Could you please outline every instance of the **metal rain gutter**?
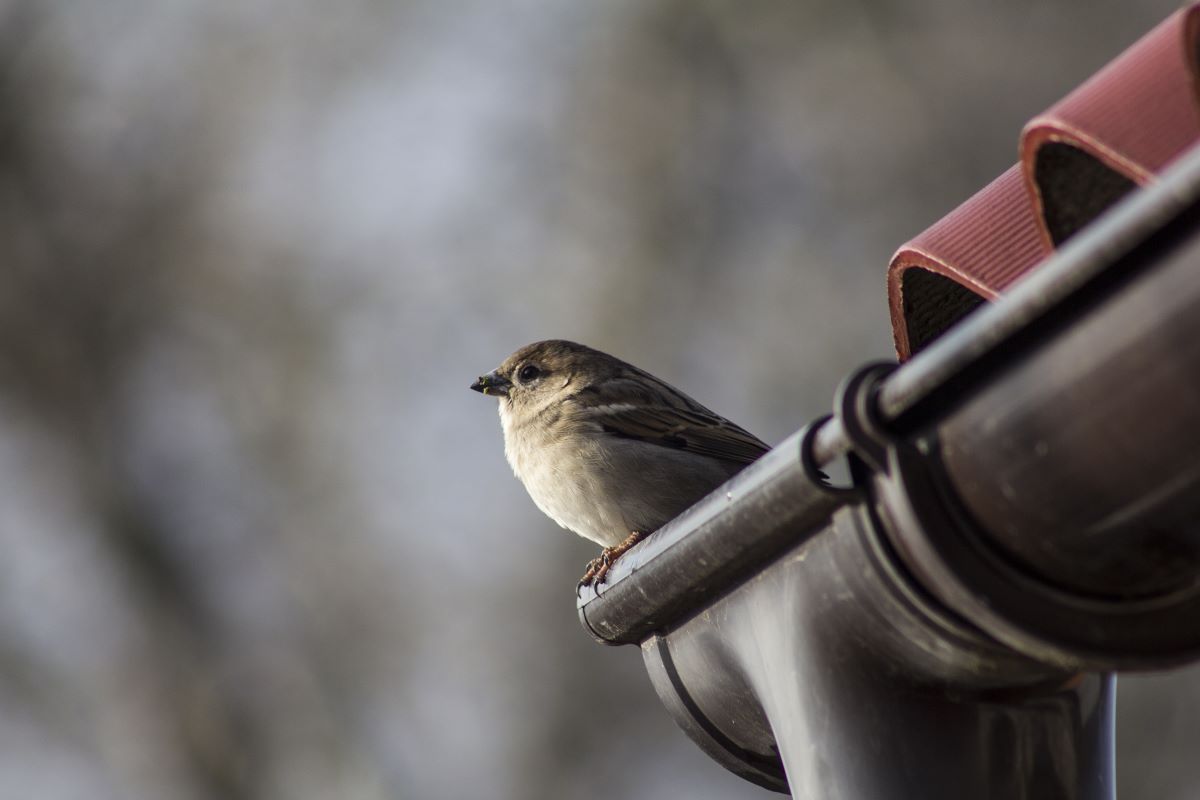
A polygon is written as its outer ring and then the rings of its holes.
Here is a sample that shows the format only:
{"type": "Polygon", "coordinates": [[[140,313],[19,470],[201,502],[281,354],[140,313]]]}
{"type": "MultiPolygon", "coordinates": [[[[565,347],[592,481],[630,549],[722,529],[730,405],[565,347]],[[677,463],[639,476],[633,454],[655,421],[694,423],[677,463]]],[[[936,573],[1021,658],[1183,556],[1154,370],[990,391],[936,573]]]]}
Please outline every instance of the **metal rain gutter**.
{"type": "Polygon", "coordinates": [[[1005,757],[1028,767],[1005,773],[1014,790],[1090,798],[1111,797],[1111,682],[1093,672],[1177,665],[1200,652],[1200,155],[1191,151],[1150,187],[1138,191],[1064,245],[1060,252],[998,302],[982,308],[900,368],[874,366],[851,376],[837,396],[834,416],[797,433],[619,560],[600,595],[589,589],[579,598],[580,619],[593,636],[608,644],[640,644],[653,682],[677,720],[715,759],[752,781],[810,796],[909,797],[917,780],[925,798],[979,796],[1005,757]],[[817,478],[815,469],[847,454],[855,485],[834,490],[817,478]],[[949,768],[953,754],[972,768],[949,768]]]}

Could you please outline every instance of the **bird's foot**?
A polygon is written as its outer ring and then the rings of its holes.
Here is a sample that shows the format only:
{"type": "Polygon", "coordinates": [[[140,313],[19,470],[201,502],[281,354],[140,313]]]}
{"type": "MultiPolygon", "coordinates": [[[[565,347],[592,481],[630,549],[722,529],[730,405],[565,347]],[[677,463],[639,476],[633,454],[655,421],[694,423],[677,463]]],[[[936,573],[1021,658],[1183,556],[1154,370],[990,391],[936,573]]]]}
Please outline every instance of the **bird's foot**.
{"type": "Polygon", "coordinates": [[[588,562],[584,574],[580,579],[577,585],[577,595],[583,587],[602,582],[604,576],[611,567],[611,558],[608,554],[607,547],[600,556],[588,562]]]}
{"type": "Polygon", "coordinates": [[[634,531],[617,546],[605,548],[600,556],[590,561],[587,566],[584,574],[578,583],[577,590],[585,586],[594,585],[598,588],[605,580],[613,564],[622,555],[642,540],[646,535],[642,532],[634,531]]]}

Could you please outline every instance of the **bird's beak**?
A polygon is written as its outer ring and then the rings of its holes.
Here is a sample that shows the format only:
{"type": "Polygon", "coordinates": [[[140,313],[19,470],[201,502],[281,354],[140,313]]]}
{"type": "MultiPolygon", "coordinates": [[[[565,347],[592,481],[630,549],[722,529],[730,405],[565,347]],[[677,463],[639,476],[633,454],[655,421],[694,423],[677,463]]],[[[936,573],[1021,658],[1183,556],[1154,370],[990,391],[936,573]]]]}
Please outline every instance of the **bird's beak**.
{"type": "Polygon", "coordinates": [[[479,377],[469,388],[485,395],[491,395],[507,397],[511,386],[511,382],[499,374],[495,371],[479,377]]]}

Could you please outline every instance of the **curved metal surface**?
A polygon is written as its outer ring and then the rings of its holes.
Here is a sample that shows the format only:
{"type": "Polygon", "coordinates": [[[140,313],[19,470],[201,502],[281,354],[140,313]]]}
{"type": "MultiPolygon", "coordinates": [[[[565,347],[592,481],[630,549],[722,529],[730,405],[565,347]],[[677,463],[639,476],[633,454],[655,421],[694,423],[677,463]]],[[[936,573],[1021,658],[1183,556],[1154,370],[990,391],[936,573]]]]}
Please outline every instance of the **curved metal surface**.
{"type": "Polygon", "coordinates": [[[999,547],[1035,575],[1079,593],[1107,598],[1130,599],[1200,590],[1200,241],[1194,238],[1158,258],[1150,272],[1004,374],[937,425],[942,459],[962,501],[999,547]]]}
{"type": "Polygon", "coordinates": [[[800,797],[873,798],[1053,797],[1104,800],[1112,797],[1112,678],[1072,674],[1014,654],[949,614],[911,582],[864,507],[840,510],[831,529],[798,545],[763,572],[669,634],[648,639],[641,648],[655,688],[681,727],[715,760],[750,781],[800,797]]]}
{"type": "MultiPolygon", "coordinates": [[[[1200,592],[1194,584],[1186,588],[1142,597],[1107,597],[1083,593],[1044,578],[997,548],[989,529],[980,528],[955,493],[946,472],[938,464],[909,446],[892,450],[888,473],[876,477],[876,497],[886,533],[919,583],[943,604],[998,641],[1039,662],[1076,670],[1103,670],[1158,667],[1189,661],[1200,655],[1200,592]]],[[[1047,549],[1061,544],[1056,540],[1043,543],[1047,549]]],[[[924,443],[931,452],[937,443],[924,443]]]]}
{"type": "Polygon", "coordinates": [[[681,726],[714,758],[750,780],[779,790],[783,771],[797,797],[1066,797],[1101,800],[1112,796],[1112,679],[1075,671],[1168,666],[1200,653],[1200,153],[1193,153],[1155,185],[1136,193],[1068,243],[1061,253],[1006,297],[976,314],[875,386],[862,382],[839,401],[839,416],[804,438],[817,465],[855,449],[858,492],[830,492],[815,484],[801,463],[799,433],[620,559],[601,595],[586,591],[578,602],[581,619],[595,637],[610,643],[640,643],[655,687],[681,726]]]}
{"type": "Polygon", "coordinates": [[[598,594],[593,586],[583,588],[578,605],[581,622],[597,640],[610,644],[638,644],[649,635],[672,626],[676,621],[773,560],[782,551],[820,529],[842,500],[809,482],[801,463],[800,449],[801,435],[796,433],[675,520],[620,558],[598,594]]]}
{"type": "MultiPolygon", "coordinates": [[[[1074,488],[1075,501],[1109,508],[1105,521],[1079,530],[1043,521],[1035,535],[1022,535],[1019,524],[994,530],[997,543],[1052,583],[1083,592],[1112,593],[1114,583],[1128,579],[1125,595],[1141,595],[1183,586],[1194,561],[1193,537],[1178,531],[1165,537],[1137,522],[1153,512],[1157,486],[1171,490],[1181,531],[1195,470],[1180,460],[1200,450],[1190,444],[1161,457],[1173,442],[1190,442],[1200,425],[1181,426],[1173,414],[1187,414],[1197,384],[1186,381],[1194,373],[1200,314],[1187,315],[1195,287],[1186,259],[1168,285],[1129,288],[1200,231],[1200,153],[1190,153],[1157,184],[1136,193],[1069,242],[1059,254],[1000,301],[980,311],[885,379],[878,389],[878,418],[891,435],[904,437],[945,421],[941,440],[950,475],[975,514],[984,520],[998,507],[1035,514],[1048,489],[1074,488]],[[1110,541],[1125,553],[1144,544],[1146,557],[1129,573],[1116,570],[1120,559],[1103,564],[1095,552],[1106,544],[1091,537],[1098,530],[1112,533],[1110,541]],[[1072,388],[1062,365],[1084,364],[1098,377],[1081,402],[1048,402],[1072,388]],[[1099,453],[1109,470],[1103,481],[1070,487],[1072,470],[1086,467],[1086,453],[1099,453]],[[1138,389],[1104,421],[1093,415],[1119,393],[1138,389]],[[1059,339],[1071,339],[1072,325],[1084,332],[1062,347],[1055,363],[1037,361],[1059,339]],[[1000,498],[985,496],[991,477],[1005,471],[1014,479],[1002,485],[1000,498]],[[1133,312],[1096,313],[1115,297],[1126,297],[1133,312]],[[1056,474],[1041,483],[1046,453],[1059,460],[1056,474]],[[1168,312],[1179,323],[1156,334],[1157,314],[1168,312]],[[1059,416],[1035,417],[1029,410],[1042,401],[1059,416]],[[1120,350],[1131,332],[1144,336],[1133,352],[1120,350]],[[1060,539],[1059,556],[1043,563],[1040,555],[1060,539]],[[1025,416],[1010,415],[1005,409],[1013,401],[1023,404],[1025,416]],[[1138,506],[1132,496],[1143,490],[1151,506],[1138,506]],[[1037,397],[1025,397],[1037,381],[1043,381],[1037,397]],[[1114,489],[1110,503],[1097,495],[1114,489]],[[1117,369],[1140,372],[1138,381],[1117,369]],[[999,465],[999,452],[1013,460],[999,465]]],[[[586,589],[578,602],[581,619],[596,638],[609,643],[636,643],[704,606],[710,596],[737,584],[798,537],[809,535],[842,503],[809,482],[799,464],[797,434],[619,560],[600,596],[586,589]]],[[[824,465],[853,447],[841,417],[817,429],[811,448],[818,464],[824,465]]]]}

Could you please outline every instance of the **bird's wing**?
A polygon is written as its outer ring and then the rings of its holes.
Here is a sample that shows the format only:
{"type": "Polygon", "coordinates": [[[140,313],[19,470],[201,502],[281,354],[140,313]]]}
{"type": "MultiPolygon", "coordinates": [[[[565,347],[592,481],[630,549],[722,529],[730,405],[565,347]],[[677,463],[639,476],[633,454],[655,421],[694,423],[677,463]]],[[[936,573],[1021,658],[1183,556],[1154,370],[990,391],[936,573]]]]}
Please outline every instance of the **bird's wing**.
{"type": "Polygon", "coordinates": [[[757,459],[770,449],[766,444],[740,427],[704,409],[614,403],[590,406],[585,415],[605,432],[618,437],[634,439],[657,445],[691,452],[730,462],[747,464],[757,459]]]}

